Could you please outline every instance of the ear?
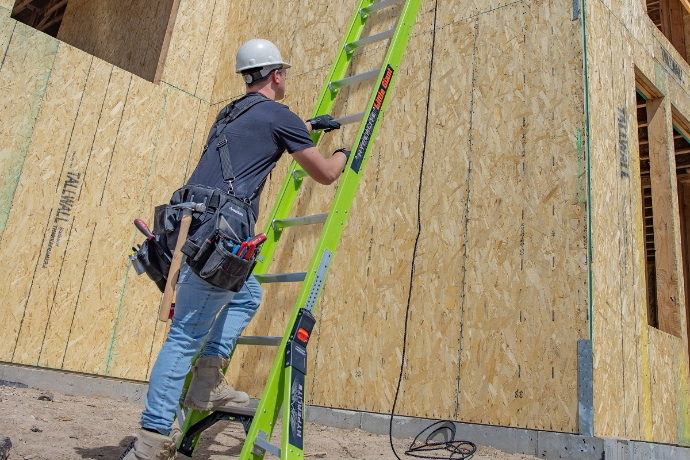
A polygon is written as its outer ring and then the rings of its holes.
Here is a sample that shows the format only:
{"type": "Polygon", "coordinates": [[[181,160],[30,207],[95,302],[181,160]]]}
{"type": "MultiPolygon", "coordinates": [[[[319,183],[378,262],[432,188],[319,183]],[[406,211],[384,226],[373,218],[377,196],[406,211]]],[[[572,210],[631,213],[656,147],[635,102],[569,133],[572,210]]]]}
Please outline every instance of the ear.
{"type": "Polygon", "coordinates": [[[271,73],[271,78],[273,83],[277,85],[278,83],[279,85],[280,81],[279,73],[277,70],[273,70],[271,73]]]}

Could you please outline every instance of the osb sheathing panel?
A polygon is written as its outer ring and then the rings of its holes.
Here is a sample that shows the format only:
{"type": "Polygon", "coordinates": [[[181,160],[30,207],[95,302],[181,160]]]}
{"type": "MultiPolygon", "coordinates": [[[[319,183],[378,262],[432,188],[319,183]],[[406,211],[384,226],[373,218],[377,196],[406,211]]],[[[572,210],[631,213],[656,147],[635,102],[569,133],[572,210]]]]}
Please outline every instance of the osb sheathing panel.
{"type": "Polygon", "coordinates": [[[180,3],[163,74],[162,80],[206,101],[210,100],[221,53],[221,47],[227,46],[223,41],[227,29],[231,30],[240,24],[234,19],[228,23],[228,15],[235,7],[231,7],[231,0],[219,0],[199,2],[189,0],[185,0],[180,3]]]}
{"type": "Polygon", "coordinates": [[[593,316],[594,374],[594,388],[607,388],[607,397],[603,398],[595,391],[595,434],[608,433],[612,436],[624,436],[624,409],[622,377],[623,373],[620,300],[619,234],[617,221],[610,218],[610,211],[619,209],[620,205],[617,194],[617,188],[610,185],[618,183],[620,174],[616,167],[618,160],[616,117],[616,102],[613,94],[612,43],[610,17],[602,3],[592,1],[587,12],[589,30],[607,31],[598,36],[592,33],[588,36],[588,67],[598,70],[589,74],[590,106],[597,109],[590,111],[590,122],[593,127],[590,138],[591,147],[590,156],[592,219],[592,255],[593,316]],[[620,382],[609,389],[607,383],[613,380],[620,382]]]}
{"type": "MultiPolygon", "coordinates": [[[[90,59],[81,59],[81,52],[69,46],[60,46],[42,104],[41,114],[34,130],[32,141],[23,163],[23,171],[13,198],[14,202],[0,246],[0,253],[12,262],[13,272],[10,276],[11,282],[2,284],[2,295],[5,300],[5,332],[0,343],[0,356],[7,361],[14,361],[18,342],[18,336],[22,328],[30,328],[47,313],[48,304],[44,300],[34,305],[38,311],[29,308],[29,300],[37,272],[51,258],[43,249],[58,242],[57,231],[51,239],[52,227],[59,225],[55,221],[61,195],[58,190],[74,120],[82,96],[90,59]]],[[[61,235],[63,244],[67,235],[61,235]]],[[[22,361],[21,353],[16,358],[22,361]]]]}
{"type": "Polygon", "coordinates": [[[76,127],[78,134],[71,150],[78,161],[72,164],[71,170],[80,173],[83,178],[77,189],[77,199],[69,229],[70,243],[66,248],[57,286],[39,357],[39,366],[59,368],[63,365],[65,349],[67,345],[84,281],[85,266],[91,255],[93,238],[99,218],[99,204],[104,184],[106,179],[119,124],[122,118],[123,109],[131,79],[130,74],[98,59],[93,59],[83,99],[89,102],[79,112],[84,112],[82,125],[76,127]]]}
{"type": "Polygon", "coordinates": [[[58,48],[58,41],[44,34],[39,34],[29,27],[10,19],[3,14],[0,19],[0,86],[3,90],[0,97],[3,121],[0,125],[0,235],[4,231],[32,134],[58,48]]]}
{"type": "MultiPolygon", "coordinates": [[[[575,431],[575,343],[586,325],[586,251],[582,244],[585,228],[582,204],[574,204],[578,191],[575,129],[582,126],[582,93],[578,63],[560,41],[574,37],[567,7],[531,11],[519,4],[454,24],[438,24],[429,112],[429,131],[426,147],[421,130],[425,124],[432,31],[412,37],[356,199],[317,310],[316,347],[309,353],[313,385],[306,390],[312,404],[385,412],[391,408],[402,351],[402,337],[417,223],[417,207],[422,151],[426,151],[421,202],[421,228],[412,289],[406,364],[398,413],[561,429],[575,431]],[[467,263],[472,269],[466,303],[476,310],[472,321],[461,322],[465,249],[464,244],[471,134],[475,136],[472,173],[478,175],[471,189],[467,263]],[[514,279],[499,280],[500,276],[520,270],[520,261],[526,261],[522,283],[550,283],[549,292],[535,288],[528,295],[514,279]],[[525,76],[526,61],[533,66],[554,46],[560,51],[539,77],[525,76]],[[463,354],[462,392],[458,397],[459,335],[464,326],[472,355],[463,354]],[[508,310],[495,325],[478,317],[489,305],[493,313],[508,310]],[[536,248],[524,254],[522,227],[531,219],[539,221],[523,232],[536,248]],[[558,32],[536,24],[551,15],[560,18],[558,32]],[[520,343],[550,326],[555,332],[525,346],[520,343]],[[508,221],[498,228],[490,217],[498,211],[508,221]],[[475,53],[477,57],[477,89],[472,88],[475,53]],[[481,382],[485,375],[499,374],[489,385],[481,382]],[[531,154],[528,173],[522,172],[528,150],[531,154]],[[545,358],[530,366],[531,355],[543,356],[548,349],[545,358]],[[533,14],[529,27],[523,24],[526,12],[533,14]],[[567,83],[548,82],[554,73],[567,83]],[[517,197],[513,189],[519,182],[523,190],[517,197]],[[346,399],[340,397],[342,387],[350,389],[346,399]],[[575,96],[580,104],[560,101],[575,96]],[[562,282],[563,272],[576,281],[562,282]],[[514,333],[522,318],[526,326],[514,333]],[[470,119],[478,120],[471,131],[470,119]]],[[[246,334],[279,332],[298,288],[266,286],[262,308],[246,334]]],[[[303,270],[317,232],[286,230],[287,245],[278,248],[270,272],[303,270]]],[[[269,351],[239,348],[228,379],[259,395],[269,364],[261,364],[261,379],[254,375],[259,357],[265,363],[275,355],[269,351]]],[[[320,186],[305,182],[294,215],[325,211],[330,194],[320,186]]],[[[331,112],[337,116],[358,111],[368,95],[353,87],[346,102],[331,112]]],[[[351,74],[370,69],[379,63],[382,51],[372,50],[355,58],[351,74]]],[[[324,136],[321,147],[324,152],[352,140],[353,130],[348,126],[339,133],[324,136]]],[[[284,178],[276,173],[268,188],[284,178]]],[[[295,85],[303,76],[287,80],[295,85]]],[[[424,17],[433,19],[427,7],[424,17]]]]}
{"type": "MultiPolygon", "coordinates": [[[[148,80],[153,81],[156,72],[173,6],[174,0],[120,0],[116,2],[109,0],[69,0],[58,34],[58,39],[71,44],[148,80]]],[[[214,2],[194,2],[202,5],[214,2]]]]}
{"type": "MultiPolygon", "coordinates": [[[[587,4],[588,56],[590,95],[593,281],[593,323],[595,402],[595,434],[688,444],[688,414],[687,362],[680,358],[686,356],[687,338],[681,337],[675,347],[659,346],[659,342],[671,338],[647,326],[640,194],[639,161],[635,92],[635,66],[663,93],[668,93],[671,104],[686,107],[690,99],[684,82],[679,81],[664,58],[663,48],[673,61],[677,58],[646,15],[646,8],[639,14],[627,14],[625,7],[613,2],[610,13],[602,2],[594,1],[587,4]]],[[[640,8],[636,1],[631,7],[634,13],[640,8]]],[[[683,73],[687,73],[687,64],[680,62],[683,73]]],[[[675,297],[681,300],[684,296],[680,292],[675,297]]]]}
{"type": "MultiPolygon", "coordinates": [[[[34,135],[25,167],[30,168],[23,177],[32,184],[31,196],[37,197],[44,190],[42,202],[52,210],[49,214],[41,252],[45,256],[39,262],[40,268],[35,271],[14,355],[14,362],[35,365],[38,361],[46,325],[50,316],[66,251],[70,245],[70,239],[75,217],[72,202],[77,195],[83,167],[88,159],[88,152],[81,148],[94,130],[98,112],[102,104],[110,66],[97,66],[92,77],[90,72],[94,59],[84,59],[83,53],[70,46],[63,45],[57,59],[53,75],[57,81],[69,75],[66,84],[70,91],[62,92],[60,88],[48,88],[63,94],[58,106],[44,105],[34,135]],[[44,180],[39,181],[28,171],[33,171],[44,180]]],[[[22,210],[31,213],[37,211],[30,209],[22,210]]]]}
{"type": "Polygon", "coordinates": [[[114,148],[99,206],[109,211],[98,221],[92,241],[92,253],[86,264],[80,298],[65,354],[63,368],[71,370],[94,373],[105,373],[112,353],[112,340],[102,339],[94,343],[92,337],[113,337],[118,321],[129,264],[125,257],[113,258],[111,254],[126,254],[134,241],[134,233],[131,229],[132,214],[141,208],[150,167],[158,138],[168,87],[155,86],[134,76],[130,85],[121,122],[119,126],[114,148]],[[109,261],[108,270],[102,270],[105,259],[109,261]]]}
{"type": "Polygon", "coordinates": [[[678,339],[655,328],[647,327],[649,342],[649,353],[650,359],[649,363],[651,383],[652,425],[652,439],[657,442],[676,443],[677,437],[674,382],[677,374],[674,370],[672,352],[678,349],[678,339]]]}
{"type": "MultiPolygon", "coordinates": [[[[174,190],[182,184],[188,164],[201,101],[183,92],[169,88],[167,95],[154,155],[152,160],[139,216],[150,223],[156,207],[167,200],[174,190]]],[[[136,276],[130,267],[128,274],[113,340],[113,345],[108,364],[108,375],[141,380],[145,379],[154,332],[158,322],[157,315],[159,304],[151,301],[160,295],[157,288],[145,277],[136,276]]],[[[131,240],[141,240],[140,234],[132,227],[131,240]]]]}

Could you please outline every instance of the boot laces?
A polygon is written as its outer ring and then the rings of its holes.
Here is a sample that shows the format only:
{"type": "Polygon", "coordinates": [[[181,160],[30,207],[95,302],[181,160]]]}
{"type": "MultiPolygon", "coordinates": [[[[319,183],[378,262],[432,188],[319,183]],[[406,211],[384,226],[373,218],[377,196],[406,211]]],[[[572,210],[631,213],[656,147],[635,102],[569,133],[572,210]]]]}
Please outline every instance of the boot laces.
{"type": "Polygon", "coordinates": [[[166,442],[162,444],[162,448],[159,453],[157,458],[161,460],[165,460],[174,459],[176,452],[176,443],[172,442],[166,442]]]}

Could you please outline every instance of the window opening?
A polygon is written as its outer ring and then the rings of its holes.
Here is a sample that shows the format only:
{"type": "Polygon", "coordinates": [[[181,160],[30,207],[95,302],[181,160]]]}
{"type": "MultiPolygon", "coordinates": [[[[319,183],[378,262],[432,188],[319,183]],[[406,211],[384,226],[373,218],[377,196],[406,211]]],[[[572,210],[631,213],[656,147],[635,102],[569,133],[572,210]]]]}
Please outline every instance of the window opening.
{"type": "Polygon", "coordinates": [[[648,325],[659,328],[656,281],[654,229],[653,222],[652,189],[650,170],[648,125],[646,98],[637,90],[637,110],[641,190],[641,195],[643,227],[645,272],[647,315],[648,325]]]}
{"type": "Polygon", "coordinates": [[[56,37],[65,12],[68,0],[18,0],[15,4],[12,14],[13,18],[51,36],[56,37]]]}
{"type": "Polygon", "coordinates": [[[690,43],[687,43],[690,38],[690,0],[646,0],[648,15],[656,27],[666,36],[682,58],[688,61],[688,48],[690,48],[690,43]]]}
{"type": "Polygon", "coordinates": [[[162,74],[180,0],[16,0],[11,17],[101,59],[154,83],[159,83],[162,74]]]}

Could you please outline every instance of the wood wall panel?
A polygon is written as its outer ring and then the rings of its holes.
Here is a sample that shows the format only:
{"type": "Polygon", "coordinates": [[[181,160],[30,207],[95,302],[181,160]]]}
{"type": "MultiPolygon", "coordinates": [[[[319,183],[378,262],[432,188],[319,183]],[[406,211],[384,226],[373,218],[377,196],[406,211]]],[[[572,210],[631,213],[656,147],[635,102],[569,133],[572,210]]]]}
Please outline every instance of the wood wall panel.
{"type": "Polygon", "coordinates": [[[590,110],[590,125],[592,129],[590,139],[591,186],[592,250],[592,313],[594,357],[594,385],[598,388],[608,387],[605,394],[594,392],[595,419],[595,434],[608,433],[612,436],[624,436],[622,369],[623,362],[620,308],[620,269],[618,255],[620,246],[617,220],[610,219],[610,211],[619,209],[617,190],[618,181],[617,168],[616,102],[613,95],[612,38],[610,33],[611,19],[602,3],[593,2],[587,6],[587,15],[590,21],[589,27],[599,33],[588,36],[588,65],[598,70],[589,74],[590,107],[598,107],[596,111],[590,110]],[[609,388],[605,383],[610,381],[617,382],[609,388]]]}
{"type": "Polygon", "coordinates": [[[118,320],[129,263],[126,256],[133,241],[132,219],[143,200],[146,181],[155,149],[161,122],[162,110],[166,101],[166,89],[133,77],[125,105],[123,117],[119,127],[99,206],[108,211],[99,221],[94,233],[90,258],[86,265],[81,293],[65,354],[63,368],[77,371],[101,374],[105,373],[112,348],[115,325],[118,320]],[[103,270],[105,260],[109,261],[107,271],[103,270]],[[111,257],[120,253],[123,257],[111,257]]]}
{"type": "Polygon", "coordinates": [[[81,160],[71,168],[82,175],[74,208],[74,215],[69,232],[70,236],[70,245],[66,249],[54,300],[51,307],[51,312],[42,344],[39,359],[39,366],[63,368],[65,353],[85,281],[85,269],[91,258],[93,249],[93,238],[100,219],[100,201],[108,174],[114,146],[122,119],[124,106],[129,92],[132,75],[99,59],[94,59],[91,70],[86,94],[90,94],[92,84],[94,92],[104,91],[100,107],[93,107],[89,118],[81,128],[83,138],[74,146],[75,156],[81,160]],[[100,81],[103,86],[95,87],[96,81],[100,81]]]}
{"type": "MultiPolygon", "coordinates": [[[[463,305],[464,245],[459,237],[465,235],[468,169],[470,156],[471,106],[473,87],[475,21],[467,21],[436,31],[431,91],[427,108],[419,122],[420,126],[430,117],[425,148],[421,191],[411,190],[413,197],[419,200],[421,225],[416,254],[408,323],[407,358],[398,411],[403,413],[421,412],[428,416],[443,418],[455,418],[457,414],[457,378],[459,362],[459,346],[463,305]],[[421,386],[428,387],[429,391],[413,396],[421,386]],[[431,360],[435,371],[427,371],[431,360]],[[456,60],[467,64],[458,67],[456,60]],[[433,123],[436,118],[443,123],[433,123]]],[[[416,224],[413,220],[410,233],[415,236],[416,224]]],[[[404,298],[399,308],[403,309],[407,302],[404,298]]],[[[401,352],[401,344],[397,344],[397,355],[401,352]]],[[[420,82],[418,86],[420,94],[424,84],[420,82]]],[[[433,33],[425,33],[430,39],[433,33]]],[[[410,281],[401,279],[401,283],[410,281]]]]}
{"type": "Polygon", "coordinates": [[[4,123],[0,124],[0,232],[4,232],[22,169],[45,92],[47,83],[54,63],[58,48],[58,42],[50,37],[34,33],[33,29],[3,16],[0,20],[0,47],[3,57],[0,66],[0,86],[3,90],[0,96],[4,123]],[[24,97],[17,97],[18,93],[24,97]]]}
{"type": "MultiPolygon", "coordinates": [[[[191,94],[197,95],[201,73],[214,72],[213,66],[203,61],[212,57],[205,54],[209,41],[211,25],[213,24],[213,32],[217,33],[218,29],[214,17],[215,13],[222,14],[225,9],[226,0],[217,0],[200,2],[189,0],[180,2],[179,8],[162,77],[162,81],[191,94]]],[[[206,82],[203,86],[204,94],[199,96],[209,98],[206,82]]]]}
{"type": "MultiPolygon", "coordinates": [[[[26,319],[20,331],[14,361],[34,365],[38,363],[47,327],[57,295],[67,253],[75,243],[80,244],[79,236],[75,240],[71,238],[76,218],[75,203],[78,199],[84,173],[91,151],[84,147],[89,146],[94,136],[112,67],[96,59],[84,59],[81,52],[70,47],[61,48],[72,50],[74,57],[69,63],[73,80],[68,86],[74,90],[74,94],[66,94],[67,100],[73,101],[70,108],[73,114],[43,112],[50,124],[47,138],[35,137],[32,145],[44,155],[49,154],[55,158],[52,167],[56,173],[50,183],[46,202],[53,208],[52,219],[44,236],[43,258],[34,276],[34,281],[26,307],[26,319]],[[67,143],[57,142],[49,134],[58,131],[68,133],[67,143]],[[61,125],[55,126],[56,121],[61,125]]],[[[41,117],[36,133],[41,129],[41,117]]],[[[55,73],[56,79],[62,75],[55,73]]],[[[69,107],[65,103],[62,108],[69,107]]]]}
{"type": "MultiPolygon", "coordinates": [[[[57,54],[39,116],[26,157],[20,158],[19,169],[22,173],[13,198],[14,205],[8,218],[7,225],[0,247],[0,253],[4,255],[14,268],[11,284],[3,284],[2,289],[8,312],[2,343],[2,358],[8,361],[15,360],[18,337],[23,327],[31,328],[35,323],[38,329],[31,332],[38,337],[43,335],[39,324],[47,312],[47,303],[34,304],[33,310],[28,303],[37,274],[39,282],[35,287],[41,289],[42,268],[51,257],[47,248],[59,239],[51,229],[57,225],[55,221],[59,207],[59,182],[67,155],[67,151],[89,66],[89,60],[81,60],[81,52],[69,46],[62,46],[57,54]],[[65,81],[70,82],[68,91],[62,91],[65,81]]],[[[21,352],[17,359],[22,360],[21,352]]]]}
{"type": "MultiPolygon", "coordinates": [[[[192,143],[201,101],[181,91],[170,88],[168,90],[150,170],[143,193],[143,201],[140,205],[138,216],[153,226],[154,207],[167,201],[172,193],[182,185],[192,147],[192,143]]],[[[145,380],[154,333],[158,321],[157,314],[159,307],[159,290],[145,275],[137,276],[132,268],[128,266],[122,302],[119,308],[118,320],[113,338],[112,352],[108,359],[107,370],[108,375],[132,379],[145,380]]],[[[142,241],[142,235],[131,226],[131,241],[142,241]]],[[[132,216],[137,215],[136,208],[132,210],[132,216]]]]}
{"type": "MultiPolygon", "coordinates": [[[[643,2],[634,2],[630,5],[614,2],[607,6],[598,1],[588,3],[587,20],[591,139],[593,286],[594,299],[595,395],[595,433],[604,436],[620,436],[649,440],[671,439],[682,444],[687,444],[688,419],[687,370],[679,356],[685,355],[682,336],[676,339],[648,326],[646,314],[638,139],[637,130],[634,74],[643,75],[657,94],[666,94],[659,107],[684,106],[690,101],[684,82],[679,82],[664,53],[673,55],[670,45],[648,20],[643,2]],[[614,164],[616,178],[604,179],[614,164]],[[604,69],[607,55],[611,72],[604,69]],[[611,225],[611,215],[617,216],[611,225]]],[[[666,321],[667,325],[680,323],[685,302],[677,280],[681,275],[678,257],[676,219],[675,175],[667,160],[656,168],[656,201],[654,205],[657,235],[657,254],[663,265],[657,272],[666,293],[659,298],[676,317],[666,321]]],[[[657,120],[652,119],[652,143],[667,144],[671,126],[667,108],[657,120]]],[[[690,69],[680,62],[684,74],[690,69]]]]}

